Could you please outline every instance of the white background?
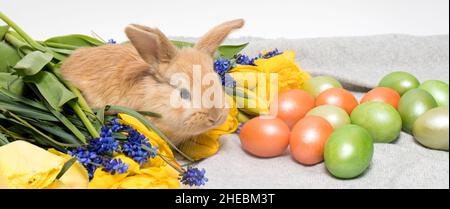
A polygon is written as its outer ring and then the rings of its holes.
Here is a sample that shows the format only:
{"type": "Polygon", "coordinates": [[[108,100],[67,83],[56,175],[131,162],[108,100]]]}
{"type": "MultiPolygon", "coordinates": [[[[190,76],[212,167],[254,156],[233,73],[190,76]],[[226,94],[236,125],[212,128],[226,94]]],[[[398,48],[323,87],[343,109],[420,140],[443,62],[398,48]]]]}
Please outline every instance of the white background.
{"type": "Polygon", "coordinates": [[[400,33],[418,35],[449,34],[449,0],[248,0],[122,0],[118,1],[108,0],[74,0],[70,1],[56,0],[0,0],[0,10],[16,22],[35,39],[43,39],[53,36],[74,33],[90,34],[94,31],[105,39],[114,38],[119,41],[124,41],[123,28],[129,23],[137,23],[160,27],[162,31],[171,36],[200,36],[212,26],[225,20],[236,18],[243,18],[247,21],[245,28],[232,36],[256,36],[268,38],[292,38],[338,36],[353,36],[392,33],[400,33]]]}

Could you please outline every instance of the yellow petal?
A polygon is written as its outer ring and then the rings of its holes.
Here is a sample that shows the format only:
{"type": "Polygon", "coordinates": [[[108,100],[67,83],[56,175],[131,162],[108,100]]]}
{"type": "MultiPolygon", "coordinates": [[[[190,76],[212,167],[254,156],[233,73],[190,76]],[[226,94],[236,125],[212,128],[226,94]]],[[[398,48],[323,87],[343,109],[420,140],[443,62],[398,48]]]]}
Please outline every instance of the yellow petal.
{"type": "Polygon", "coordinates": [[[91,189],[112,189],[117,188],[118,183],[119,183],[124,179],[126,178],[128,174],[127,173],[123,174],[116,174],[112,175],[111,173],[103,171],[102,169],[97,169],[94,174],[94,176],[89,184],[88,188],[91,189]]]}
{"type": "Polygon", "coordinates": [[[113,187],[120,189],[170,189],[179,188],[178,172],[176,171],[168,165],[162,167],[156,167],[146,168],[141,170],[141,174],[127,177],[116,183],[113,187]]]}
{"type": "Polygon", "coordinates": [[[237,72],[258,72],[258,68],[256,66],[246,65],[238,65],[229,71],[230,73],[237,72]]]}
{"type": "Polygon", "coordinates": [[[75,188],[74,188],[65,184],[61,181],[60,180],[56,180],[51,183],[51,184],[44,188],[47,189],[77,189],[75,188]]]}
{"type": "Polygon", "coordinates": [[[180,146],[181,151],[182,151],[193,159],[198,160],[209,157],[215,154],[218,150],[220,146],[219,141],[218,143],[218,138],[209,136],[207,134],[203,134],[201,135],[196,137],[183,143],[181,147],[180,146]]]}
{"type": "MultiPolygon", "coordinates": [[[[77,160],[64,174],[59,180],[55,181],[53,185],[52,184],[52,188],[61,188],[82,189],[87,188],[89,183],[89,178],[88,173],[84,167],[77,160]]],[[[51,153],[64,158],[64,159],[69,160],[72,158],[71,156],[60,152],[54,149],[47,150],[51,153]]]]}
{"type": "Polygon", "coordinates": [[[236,85],[242,87],[250,89],[254,88],[257,84],[258,78],[258,72],[254,72],[252,71],[250,72],[235,72],[229,73],[233,78],[236,82],[236,85]]]}
{"type": "MultiPolygon", "coordinates": [[[[312,78],[307,72],[303,71],[295,61],[295,53],[292,51],[286,51],[281,55],[277,56],[267,59],[259,59],[255,61],[255,63],[259,72],[272,73],[277,73],[278,77],[278,92],[282,92],[291,89],[300,89],[303,84],[306,80],[312,78]]],[[[266,81],[266,89],[269,85],[273,85],[268,78],[266,81]]],[[[272,98],[273,95],[268,95],[267,99],[268,98],[272,98]]]]}
{"type": "Polygon", "coordinates": [[[138,163],[132,159],[128,157],[123,154],[121,154],[116,156],[113,158],[121,159],[123,163],[128,164],[129,166],[127,172],[129,175],[140,174],[141,174],[140,167],[138,163]]]}
{"type": "Polygon", "coordinates": [[[120,174],[112,174],[108,172],[106,172],[101,169],[97,169],[94,174],[93,178],[89,184],[89,188],[101,189],[108,188],[117,188],[120,183],[123,179],[127,178],[130,176],[142,174],[139,164],[132,159],[128,157],[123,154],[118,155],[113,158],[117,159],[121,159],[123,163],[128,164],[129,166],[127,172],[128,173],[120,174]]]}
{"type": "Polygon", "coordinates": [[[0,147],[0,188],[44,188],[48,186],[53,182],[67,160],[66,159],[53,154],[39,147],[24,141],[16,141],[0,147]]]}
{"type": "Polygon", "coordinates": [[[120,182],[118,183],[116,187],[119,189],[146,189],[155,188],[155,184],[156,179],[152,177],[150,177],[144,174],[141,175],[131,176],[124,179],[120,182]]]}

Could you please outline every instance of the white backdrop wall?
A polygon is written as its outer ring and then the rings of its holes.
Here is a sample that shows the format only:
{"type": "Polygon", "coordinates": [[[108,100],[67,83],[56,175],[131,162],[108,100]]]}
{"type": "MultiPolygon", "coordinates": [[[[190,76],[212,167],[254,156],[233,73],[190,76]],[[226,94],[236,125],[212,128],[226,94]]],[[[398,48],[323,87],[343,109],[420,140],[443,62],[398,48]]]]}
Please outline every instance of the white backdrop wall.
{"type": "Polygon", "coordinates": [[[244,18],[247,22],[245,28],[232,36],[256,36],[268,38],[290,38],[367,35],[389,33],[400,33],[417,35],[448,34],[449,30],[449,0],[246,0],[128,0],[124,1],[104,0],[74,0],[70,1],[56,0],[0,0],[0,10],[14,20],[36,39],[44,39],[51,36],[74,33],[90,34],[92,30],[106,39],[113,38],[122,41],[126,39],[123,33],[124,26],[129,23],[139,23],[158,27],[171,36],[200,36],[212,26],[225,20],[236,18],[244,18]]]}

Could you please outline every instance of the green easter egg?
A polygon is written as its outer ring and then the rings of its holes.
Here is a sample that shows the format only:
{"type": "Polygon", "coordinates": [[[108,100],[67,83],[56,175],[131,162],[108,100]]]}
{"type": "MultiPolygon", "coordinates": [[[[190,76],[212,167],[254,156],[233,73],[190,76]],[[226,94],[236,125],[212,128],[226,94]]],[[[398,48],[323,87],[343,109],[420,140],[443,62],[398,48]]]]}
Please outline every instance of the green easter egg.
{"type": "Polygon", "coordinates": [[[428,111],[420,116],[415,122],[413,128],[413,134],[416,140],[421,144],[426,147],[433,149],[444,150],[449,151],[449,111],[448,107],[438,107],[428,111]]]}
{"type": "Polygon", "coordinates": [[[449,85],[446,83],[442,81],[436,80],[430,80],[423,82],[419,87],[419,88],[424,90],[431,94],[436,101],[439,107],[440,106],[449,106],[449,85]]]}
{"type": "Polygon", "coordinates": [[[374,101],[364,103],[356,107],[351,114],[351,118],[352,124],[358,125],[366,129],[371,135],[374,141],[374,142],[385,143],[389,143],[395,140],[400,134],[402,127],[402,122],[401,117],[397,110],[387,103],[374,101]]]}
{"type": "Polygon", "coordinates": [[[409,133],[411,133],[415,120],[420,116],[429,110],[438,106],[431,94],[424,90],[420,89],[412,89],[404,94],[401,98],[398,106],[398,110],[402,119],[403,125],[403,130],[409,133]]]}
{"type": "Polygon", "coordinates": [[[383,77],[378,86],[383,87],[387,87],[397,91],[401,96],[409,90],[419,87],[420,83],[413,75],[407,72],[399,71],[395,72],[393,72],[383,77]]]}
{"type": "Polygon", "coordinates": [[[326,143],[324,151],[324,159],[327,170],[333,175],[339,178],[345,179],[354,178],[362,174],[369,166],[372,159],[374,149],[372,137],[370,135],[365,129],[359,126],[349,124],[351,125],[345,125],[337,129],[331,134],[326,143]]]}
{"type": "Polygon", "coordinates": [[[306,91],[312,95],[312,96],[316,97],[321,93],[326,90],[332,88],[342,88],[342,86],[339,81],[338,82],[335,78],[328,76],[318,76],[312,78],[308,80],[303,84],[302,89],[306,91]]]}
{"type": "Polygon", "coordinates": [[[308,117],[310,115],[318,116],[323,118],[329,122],[333,127],[335,129],[340,127],[344,125],[350,124],[351,122],[349,115],[343,109],[333,105],[323,105],[314,108],[307,113],[308,117]]]}

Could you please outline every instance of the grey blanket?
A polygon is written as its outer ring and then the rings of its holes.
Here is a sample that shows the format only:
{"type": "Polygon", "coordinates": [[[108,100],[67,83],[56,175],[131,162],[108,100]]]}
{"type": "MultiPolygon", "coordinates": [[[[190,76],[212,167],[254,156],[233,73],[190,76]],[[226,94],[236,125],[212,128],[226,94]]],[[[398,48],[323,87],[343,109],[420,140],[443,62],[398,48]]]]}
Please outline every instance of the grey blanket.
{"type": "MultiPolygon", "coordinates": [[[[206,169],[209,180],[205,188],[445,188],[449,189],[449,153],[427,149],[416,143],[410,134],[402,133],[399,139],[391,144],[375,144],[375,151],[370,168],[360,177],[352,180],[340,180],[333,177],[328,173],[323,163],[313,166],[304,166],[295,162],[287,151],[283,156],[267,159],[261,159],[250,155],[241,150],[239,137],[234,134],[221,137],[222,147],[217,154],[201,162],[198,166],[206,169]]],[[[335,77],[343,83],[347,89],[354,91],[356,96],[360,97],[364,91],[377,85],[378,81],[386,74],[392,71],[400,70],[407,71],[417,76],[419,80],[438,79],[448,83],[449,77],[449,35],[420,37],[404,35],[380,35],[365,37],[306,39],[293,40],[283,39],[271,40],[248,38],[230,40],[229,43],[240,43],[247,40],[251,43],[244,51],[248,54],[255,54],[261,51],[276,48],[283,50],[294,50],[297,54],[297,61],[303,69],[314,75],[330,75],[335,77]]]]}

